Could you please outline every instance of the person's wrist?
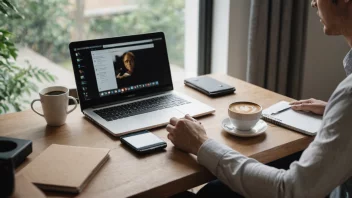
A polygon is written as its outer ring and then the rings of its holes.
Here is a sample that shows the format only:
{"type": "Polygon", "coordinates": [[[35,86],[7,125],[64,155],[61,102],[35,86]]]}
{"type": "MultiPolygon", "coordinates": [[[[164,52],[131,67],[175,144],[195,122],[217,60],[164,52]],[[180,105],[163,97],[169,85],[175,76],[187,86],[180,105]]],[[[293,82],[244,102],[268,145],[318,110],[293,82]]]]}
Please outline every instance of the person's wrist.
{"type": "Polygon", "coordinates": [[[199,150],[204,143],[205,142],[209,139],[207,136],[208,135],[202,135],[204,136],[200,136],[197,142],[195,150],[193,154],[196,155],[198,154],[199,150]]]}

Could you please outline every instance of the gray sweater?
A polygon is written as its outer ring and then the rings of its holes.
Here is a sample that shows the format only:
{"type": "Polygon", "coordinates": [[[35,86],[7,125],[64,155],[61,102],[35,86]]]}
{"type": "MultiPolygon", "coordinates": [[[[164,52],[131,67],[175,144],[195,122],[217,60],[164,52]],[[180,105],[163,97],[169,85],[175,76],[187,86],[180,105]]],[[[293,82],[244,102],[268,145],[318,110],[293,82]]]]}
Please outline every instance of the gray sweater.
{"type": "MultiPolygon", "coordinates": [[[[296,161],[291,164],[289,170],[280,170],[263,164],[211,139],[207,140],[201,147],[198,152],[198,162],[210,171],[233,190],[247,197],[324,197],[330,194],[330,197],[352,197],[352,180],[348,180],[352,175],[352,75],[348,75],[338,86],[330,98],[325,110],[321,127],[314,140],[303,153],[299,161],[296,161]]],[[[347,74],[350,74],[352,70],[352,49],[347,55],[344,61],[344,66],[347,74]]]]}

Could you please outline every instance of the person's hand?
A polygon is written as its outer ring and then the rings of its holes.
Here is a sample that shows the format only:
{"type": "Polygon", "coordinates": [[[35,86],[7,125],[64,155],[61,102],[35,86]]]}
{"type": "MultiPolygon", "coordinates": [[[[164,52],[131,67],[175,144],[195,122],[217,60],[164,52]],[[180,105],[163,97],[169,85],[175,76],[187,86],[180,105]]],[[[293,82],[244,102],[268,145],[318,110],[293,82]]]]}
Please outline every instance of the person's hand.
{"type": "Polygon", "coordinates": [[[316,100],[318,99],[310,98],[312,99],[305,100],[301,100],[293,102],[290,103],[292,109],[294,110],[310,112],[320,115],[323,115],[327,104],[327,102],[320,100],[316,100]]]}
{"type": "Polygon", "coordinates": [[[175,147],[187,152],[197,155],[198,151],[201,146],[208,138],[206,134],[205,130],[201,123],[194,119],[190,116],[186,115],[184,119],[171,118],[170,120],[170,124],[168,124],[166,128],[169,133],[167,137],[175,146],[175,147]]]}

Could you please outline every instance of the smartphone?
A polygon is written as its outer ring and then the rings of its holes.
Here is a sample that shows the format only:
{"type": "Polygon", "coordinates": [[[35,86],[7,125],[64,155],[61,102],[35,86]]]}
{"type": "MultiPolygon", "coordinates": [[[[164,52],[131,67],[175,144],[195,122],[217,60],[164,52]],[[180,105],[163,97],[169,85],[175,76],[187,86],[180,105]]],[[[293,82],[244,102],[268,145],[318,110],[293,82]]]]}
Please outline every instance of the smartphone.
{"type": "Polygon", "coordinates": [[[232,94],[236,91],[235,87],[229,85],[212,78],[207,76],[200,76],[198,77],[190,78],[184,80],[184,84],[201,92],[208,96],[213,97],[221,96],[229,94],[232,94]]]}
{"type": "Polygon", "coordinates": [[[129,134],[123,135],[120,137],[120,141],[127,146],[133,150],[138,153],[147,153],[166,148],[167,144],[167,143],[160,138],[149,131],[145,130],[143,131],[137,132],[129,134]]]}

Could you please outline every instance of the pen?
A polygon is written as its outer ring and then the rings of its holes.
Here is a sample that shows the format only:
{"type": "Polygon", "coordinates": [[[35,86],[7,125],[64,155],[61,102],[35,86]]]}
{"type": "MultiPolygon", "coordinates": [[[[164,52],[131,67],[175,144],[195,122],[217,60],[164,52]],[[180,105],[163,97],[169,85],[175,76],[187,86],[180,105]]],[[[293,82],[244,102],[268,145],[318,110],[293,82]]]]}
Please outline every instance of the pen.
{"type": "Polygon", "coordinates": [[[276,115],[287,110],[291,108],[291,106],[288,107],[283,109],[276,112],[271,113],[271,115],[276,115]]]}

